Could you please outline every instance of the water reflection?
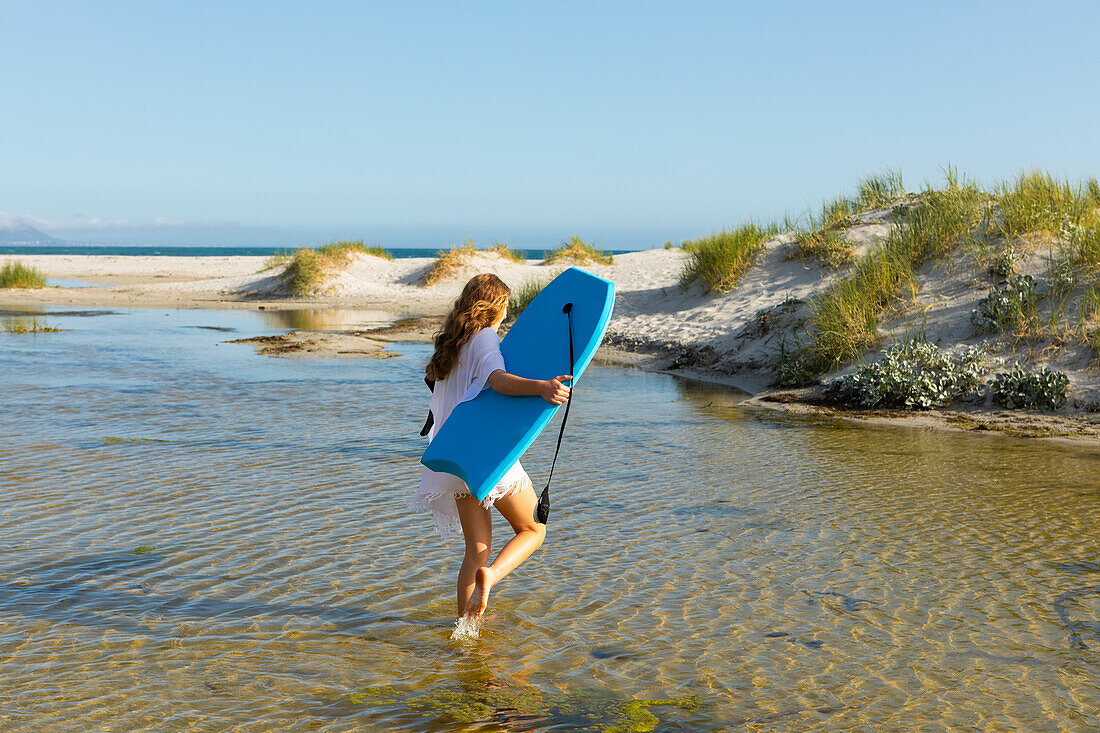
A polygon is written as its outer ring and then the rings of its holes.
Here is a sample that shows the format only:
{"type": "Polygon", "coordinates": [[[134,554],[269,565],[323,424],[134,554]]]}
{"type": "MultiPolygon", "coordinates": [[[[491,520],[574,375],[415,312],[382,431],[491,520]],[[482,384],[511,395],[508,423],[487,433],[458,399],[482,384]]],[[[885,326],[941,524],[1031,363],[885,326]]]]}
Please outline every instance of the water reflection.
{"type": "Polygon", "coordinates": [[[95,287],[103,287],[109,285],[105,283],[90,282],[78,279],[66,278],[46,278],[46,287],[53,287],[74,288],[95,287]]]}
{"type": "MultiPolygon", "coordinates": [[[[0,334],[6,405],[0,423],[0,528],[7,551],[0,565],[0,694],[7,700],[5,730],[164,729],[168,720],[210,729],[605,730],[620,726],[709,731],[739,726],[798,730],[945,728],[1087,729],[1098,724],[1092,701],[1100,697],[1100,538],[1100,456],[1086,451],[957,433],[862,427],[746,409],[732,392],[636,371],[594,367],[579,384],[555,478],[555,509],[546,546],[496,591],[482,639],[472,645],[450,641],[453,577],[462,542],[433,537],[430,518],[407,509],[424,443],[417,435],[428,394],[419,380],[430,346],[405,343],[396,358],[382,361],[267,359],[224,339],[271,333],[274,313],[133,309],[97,319],[49,309],[49,320],[69,330],[38,340],[0,334]]],[[[537,483],[549,467],[556,435],[553,425],[524,458],[537,483]]]]}
{"type": "Polygon", "coordinates": [[[259,312],[265,323],[272,327],[300,330],[362,330],[384,326],[403,316],[383,311],[325,308],[321,309],[304,309],[268,308],[259,312]]]}

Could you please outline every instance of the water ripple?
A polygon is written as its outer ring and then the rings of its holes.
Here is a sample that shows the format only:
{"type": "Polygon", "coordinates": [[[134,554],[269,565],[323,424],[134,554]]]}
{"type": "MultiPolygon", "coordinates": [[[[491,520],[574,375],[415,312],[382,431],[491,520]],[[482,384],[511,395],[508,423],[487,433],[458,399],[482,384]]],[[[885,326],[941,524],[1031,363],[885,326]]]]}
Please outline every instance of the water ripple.
{"type": "MultiPolygon", "coordinates": [[[[134,310],[124,316],[50,317],[69,330],[28,341],[0,335],[6,406],[0,425],[0,531],[8,549],[0,566],[0,726],[5,730],[455,730],[469,726],[513,730],[595,730],[653,716],[668,730],[981,728],[1086,729],[1100,725],[1100,570],[1095,518],[1100,510],[1100,462],[1093,453],[954,434],[854,426],[713,406],[715,391],[636,371],[593,367],[579,389],[554,486],[555,508],[544,549],[497,588],[479,641],[453,641],[453,583],[462,541],[434,537],[429,518],[405,507],[419,474],[419,428],[428,394],[417,378],[428,347],[408,343],[393,360],[308,362],[257,357],[247,345],[221,344],[225,328],[244,338],[271,330],[255,313],[134,310]]],[[[524,458],[536,484],[546,476],[555,438],[550,429],[524,458]]],[[[497,517],[497,547],[509,533],[497,517]]]]}

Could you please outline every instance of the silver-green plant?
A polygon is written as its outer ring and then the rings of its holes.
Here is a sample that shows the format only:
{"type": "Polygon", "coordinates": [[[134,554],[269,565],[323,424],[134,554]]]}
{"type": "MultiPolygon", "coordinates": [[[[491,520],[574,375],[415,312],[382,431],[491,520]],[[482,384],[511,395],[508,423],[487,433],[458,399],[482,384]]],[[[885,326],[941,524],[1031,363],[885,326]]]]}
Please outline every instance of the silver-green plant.
{"type": "Polygon", "coordinates": [[[824,396],[834,402],[868,408],[928,409],[950,403],[977,389],[981,382],[982,351],[974,346],[953,355],[945,352],[934,344],[920,341],[910,341],[893,346],[886,350],[880,361],[863,365],[857,372],[832,380],[824,389],[824,396]]]}
{"type": "Polygon", "coordinates": [[[1006,332],[1022,324],[1034,315],[1037,300],[1035,279],[1029,275],[1018,275],[1010,278],[1003,286],[994,288],[987,296],[978,302],[978,307],[971,313],[971,322],[980,333],[1006,332]]]}
{"type": "Polygon", "coordinates": [[[993,399],[999,404],[1009,409],[1028,408],[1037,408],[1043,410],[1053,410],[1065,405],[1069,382],[1066,374],[1045,367],[1037,371],[1029,371],[1018,365],[1010,371],[997,374],[991,385],[993,399]]]}
{"type": "Polygon", "coordinates": [[[994,258],[988,268],[990,274],[1006,278],[1012,277],[1016,272],[1016,265],[1020,258],[1020,253],[1016,248],[1009,244],[994,258]]]}

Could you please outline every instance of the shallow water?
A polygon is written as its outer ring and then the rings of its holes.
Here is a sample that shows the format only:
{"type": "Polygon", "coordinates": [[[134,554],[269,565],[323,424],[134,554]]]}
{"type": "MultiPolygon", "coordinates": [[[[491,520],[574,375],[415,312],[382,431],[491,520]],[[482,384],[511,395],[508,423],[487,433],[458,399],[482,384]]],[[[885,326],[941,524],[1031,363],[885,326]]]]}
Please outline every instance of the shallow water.
{"type": "MultiPolygon", "coordinates": [[[[427,345],[391,344],[400,357],[386,360],[299,360],[256,356],[250,345],[221,342],[296,327],[243,311],[116,309],[88,317],[49,316],[62,333],[0,334],[0,372],[4,381],[0,514],[0,730],[615,730],[973,729],[1050,730],[1100,727],[1100,454],[986,436],[846,425],[742,409],[727,392],[632,370],[594,367],[580,383],[556,477],[548,543],[495,591],[480,640],[453,642],[453,579],[462,543],[432,535],[430,518],[405,508],[416,483],[427,392],[418,380],[427,345]]],[[[524,460],[537,485],[552,456],[555,422],[524,460]]]]}

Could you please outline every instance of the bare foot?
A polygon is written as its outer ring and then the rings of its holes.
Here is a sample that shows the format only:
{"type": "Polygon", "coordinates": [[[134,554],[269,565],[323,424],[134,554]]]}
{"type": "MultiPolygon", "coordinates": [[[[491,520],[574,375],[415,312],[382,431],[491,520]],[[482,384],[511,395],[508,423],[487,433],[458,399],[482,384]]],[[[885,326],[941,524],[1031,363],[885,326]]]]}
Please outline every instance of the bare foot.
{"type": "Polygon", "coordinates": [[[490,567],[483,567],[476,570],[475,586],[462,615],[467,618],[479,619],[486,609],[491,589],[497,579],[496,574],[490,567]]]}

